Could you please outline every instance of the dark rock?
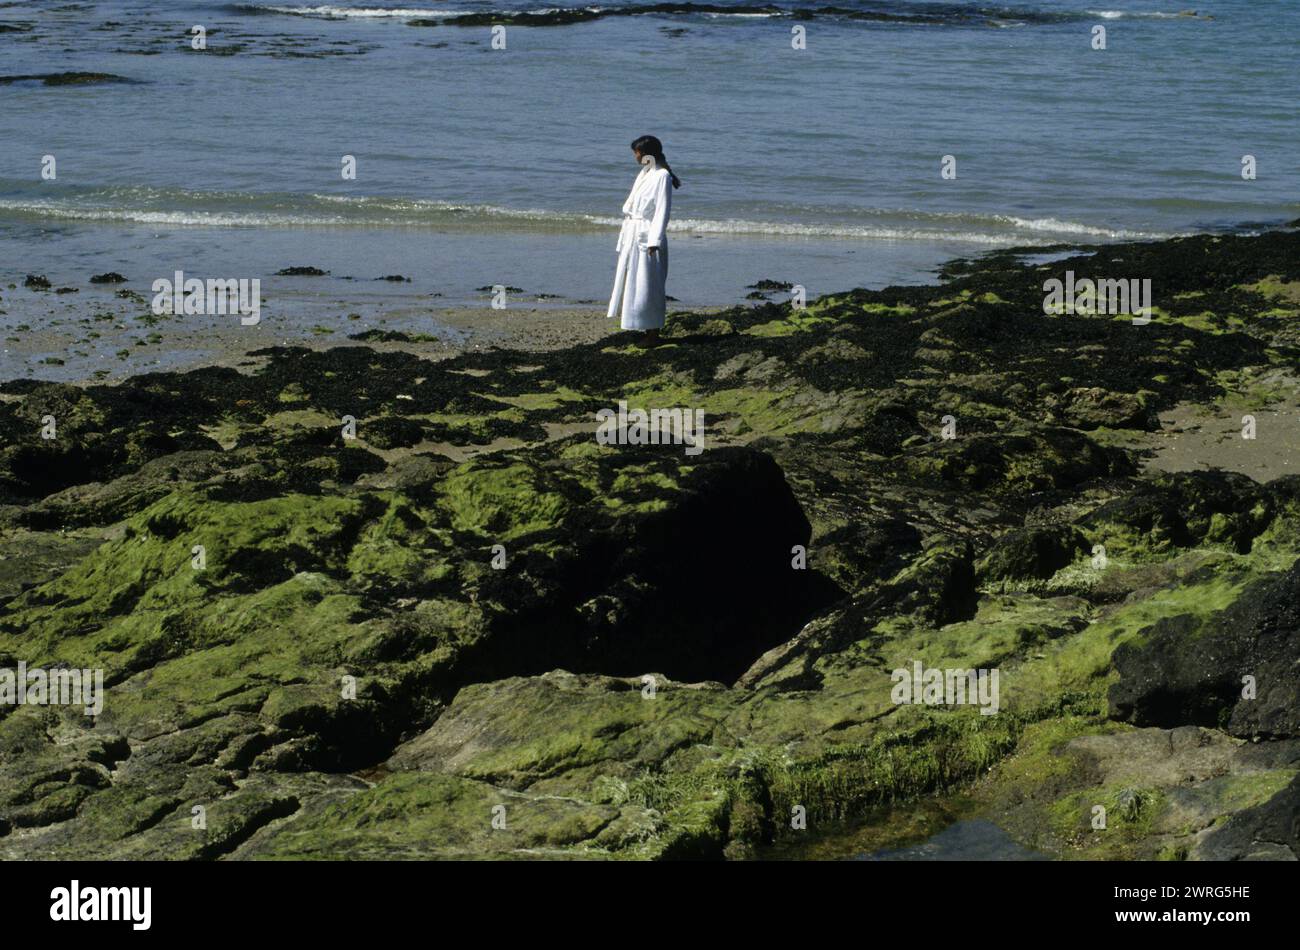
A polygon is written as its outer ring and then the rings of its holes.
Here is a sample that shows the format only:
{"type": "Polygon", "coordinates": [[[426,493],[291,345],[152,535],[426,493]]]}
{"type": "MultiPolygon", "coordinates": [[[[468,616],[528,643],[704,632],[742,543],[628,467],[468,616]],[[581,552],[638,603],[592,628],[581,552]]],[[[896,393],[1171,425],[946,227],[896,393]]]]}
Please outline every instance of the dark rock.
{"type": "Polygon", "coordinates": [[[1300,859],[1300,775],[1288,785],[1265,802],[1232,815],[1204,832],[1196,844],[1193,854],[1194,859],[1210,861],[1273,860],[1295,861],[1300,859]]]}
{"type": "Polygon", "coordinates": [[[1069,525],[1034,526],[1009,532],[998,539],[976,567],[981,583],[1002,580],[1013,581],[1050,578],[1057,571],[1071,563],[1077,555],[1090,550],[1087,540],[1077,528],[1069,525]]]}
{"type": "Polygon", "coordinates": [[[413,446],[424,440],[424,427],[419,421],[400,417],[387,416],[372,420],[366,420],[359,434],[366,442],[380,449],[388,449],[413,446]]]}
{"type": "Polygon", "coordinates": [[[276,272],[275,276],[312,277],[329,275],[329,271],[324,270],[311,266],[291,266],[282,269],[276,272]]]}
{"type": "MultiPolygon", "coordinates": [[[[1155,551],[1207,542],[1229,544],[1239,552],[1248,551],[1254,538],[1268,526],[1279,506],[1269,492],[1261,492],[1251,479],[1240,474],[1219,472],[1183,472],[1156,475],[1121,498],[1100,507],[1082,520],[1081,526],[1098,534],[1118,528],[1132,536],[1141,537],[1149,548],[1155,551]]],[[[1295,486],[1298,482],[1278,482],[1277,491],[1285,491],[1285,485],[1295,486]]]]}
{"type": "Polygon", "coordinates": [[[1206,618],[1187,613],[1162,617],[1133,643],[1121,645],[1114,653],[1114,664],[1120,678],[1110,689],[1112,717],[1144,725],[1170,726],[1188,724],[1218,727],[1240,737],[1286,738],[1300,736],[1300,681],[1294,673],[1300,661],[1300,640],[1294,634],[1300,627],[1300,561],[1288,571],[1251,584],[1229,607],[1206,618]],[[1254,679],[1256,697],[1244,697],[1244,677],[1254,679]]]}
{"type": "Polygon", "coordinates": [[[347,338],[364,342],[438,342],[438,337],[428,334],[410,334],[400,331],[372,329],[353,334],[349,334],[347,338]]]}
{"type": "Polygon", "coordinates": [[[922,548],[922,535],[916,527],[900,517],[872,515],[862,521],[840,526],[815,541],[810,554],[810,566],[826,576],[846,592],[860,590],[890,578],[900,570],[922,548]]]}
{"type": "Polygon", "coordinates": [[[1119,429],[1132,428],[1148,430],[1158,428],[1158,417],[1141,397],[1131,393],[1110,391],[1097,387],[1071,389],[1062,398],[1059,411],[1065,424],[1085,430],[1091,430],[1104,427],[1119,429]]]}
{"type": "Polygon", "coordinates": [[[83,72],[63,72],[57,73],[0,76],[0,85],[24,82],[39,82],[47,86],[88,85],[98,84],[129,83],[133,84],[140,81],[107,73],[83,72]]]}

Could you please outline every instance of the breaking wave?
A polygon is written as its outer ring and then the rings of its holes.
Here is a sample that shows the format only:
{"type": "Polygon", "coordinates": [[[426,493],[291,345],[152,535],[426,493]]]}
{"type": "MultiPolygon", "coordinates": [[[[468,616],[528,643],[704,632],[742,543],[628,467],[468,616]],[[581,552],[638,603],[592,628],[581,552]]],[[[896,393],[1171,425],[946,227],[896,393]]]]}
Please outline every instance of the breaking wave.
{"type": "MultiPolygon", "coordinates": [[[[91,222],[171,227],[264,228],[446,229],[488,231],[596,232],[618,227],[621,219],[607,215],[406,198],[214,192],[139,187],[86,188],[67,198],[0,198],[0,220],[91,222]]],[[[1104,227],[1050,217],[1028,218],[1013,215],[862,208],[806,208],[796,217],[777,205],[771,217],[693,217],[674,220],[671,232],[688,234],[896,241],[925,240],[990,245],[1054,243],[1069,240],[1135,240],[1168,238],[1173,234],[1104,227]]]]}
{"type": "Polygon", "coordinates": [[[281,15],[336,20],[361,19],[401,19],[414,26],[505,24],[527,26],[562,26],[613,17],[641,16],[723,18],[781,18],[801,20],[827,19],[899,24],[1010,27],[1072,22],[1096,18],[1209,19],[1195,10],[1167,12],[1130,12],[1110,10],[1055,10],[1030,7],[948,3],[865,2],[858,0],[822,5],[738,3],[664,2],[484,10],[409,7],[353,7],[336,5],[236,4],[229,9],[251,15],[281,15]]]}

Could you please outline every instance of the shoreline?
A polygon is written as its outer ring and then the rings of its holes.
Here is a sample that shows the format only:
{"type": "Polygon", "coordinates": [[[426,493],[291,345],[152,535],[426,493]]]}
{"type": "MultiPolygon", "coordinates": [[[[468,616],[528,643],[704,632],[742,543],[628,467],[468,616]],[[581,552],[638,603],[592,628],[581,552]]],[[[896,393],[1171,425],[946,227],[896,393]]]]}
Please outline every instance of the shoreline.
{"type": "MultiPolygon", "coordinates": [[[[30,289],[13,280],[0,291],[0,381],[23,378],[82,385],[118,383],[143,373],[257,365],[249,354],[268,347],[299,346],[318,351],[335,346],[370,346],[382,351],[400,350],[428,359],[443,359],[490,347],[542,352],[582,345],[621,331],[617,319],[606,318],[604,304],[521,297],[496,310],[486,297],[481,305],[441,303],[414,295],[349,300],[291,291],[265,295],[259,324],[241,327],[237,316],[152,314],[148,296],[123,285],[30,289]]],[[[719,313],[725,306],[695,306],[688,313],[719,313]]]]}
{"type": "MultiPolygon", "coordinates": [[[[183,316],[189,327],[168,313],[158,317],[139,311],[148,298],[119,284],[96,286],[93,280],[84,287],[67,286],[34,291],[11,281],[4,292],[10,305],[23,292],[27,308],[62,304],[65,314],[53,321],[61,328],[6,330],[2,365],[8,371],[10,361],[28,359],[26,377],[0,371],[0,385],[21,379],[86,386],[119,384],[143,374],[231,368],[248,375],[265,367],[267,349],[294,348],[320,354],[336,347],[360,347],[438,362],[489,350],[555,353],[595,343],[623,332],[600,303],[521,294],[500,310],[492,307],[485,296],[483,305],[432,303],[420,295],[379,298],[391,306],[380,310],[358,300],[333,299],[291,288],[279,294],[257,327],[240,327],[234,317],[183,316]],[[32,360],[79,344],[79,358],[57,357],[63,362],[43,365],[32,360]],[[304,315],[319,310],[328,315],[306,327],[304,315]],[[98,334],[93,351],[84,350],[87,332],[98,334]],[[94,316],[76,315],[79,303],[94,316]],[[337,330],[322,325],[333,318],[337,330]]],[[[1174,472],[1220,468],[1263,480],[1300,469],[1300,416],[1279,400],[1261,401],[1257,393],[1217,407],[1186,403],[1163,410],[1157,430],[1141,435],[1116,433],[1112,443],[1142,453],[1146,469],[1174,472]],[[1278,440],[1274,453],[1257,453],[1248,460],[1230,449],[1243,409],[1265,414],[1271,425],[1297,438],[1278,440]]],[[[870,290],[861,288],[824,295],[829,299],[849,294],[935,291],[968,271],[1003,263],[1045,266],[1120,245],[1155,247],[1190,237],[1250,236],[1252,232],[1241,227],[1161,240],[996,248],[947,259],[932,282],[870,290]]],[[[780,282],[760,281],[773,285],[733,304],[668,310],[668,335],[674,322],[698,323],[717,315],[784,302],[780,282]]],[[[507,443],[464,451],[445,444],[437,447],[460,460],[507,443]]],[[[1275,377],[1270,385],[1274,391],[1298,384],[1299,377],[1275,377]]],[[[1272,233],[1283,233],[1300,227],[1299,219],[1272,233]]],[[[0,295],[0,314],[7,300],[0,295]]]]}
{"type": "MultiPolygon", "coordinates": [[[[135,267],[119,264],[132,278],[98,284],[88,270],[78,279],[44,276],[40,269],[10,272],[0,283],[0,379],[23,378],[75,383],[120,382],[134,375],[206,367],[251,365],[246,354],[272,346],[303,346],[316,351],[336,345],[374,345],[380,349],[402,349],[434,360],[489,346],[548,352],[595,341],[620,329],[604,316],[606,299],[592,299],[536,273],[522,281],[531,291],[510,288],[505,309],[493,309],[486,287],[445,297],[436,288],[450,285],[417,270],[366,279],[330,275],[340,258],[333,254],[318,267],[289,267],[310,272],[302,277],[281,272],[262,279],[261,320],[256,326],[240,326],[237,317],[153,315],[151,285],[135,267]],[[540,292],[543,286],[565,293],[540,292]]],[[[854,273],[872,272],[881,291],[933,288],[954,275],[952,267],[982,261],[1046,263],[1122,245],[1114,242],[1016,245],[992,248],[946,246],[937,242],[927,249],[851,246],[827,242],[816,280],[808,280],[808,300],[845,293],[854,273]]],[[[745,256],[725,242],[697,240],[673,265],[682,287],[696,286],[711,269],[739,267],[750,282],[727,291],[708,283],[715,305],[669,300],[670,313],[713,314],[735,307],[757,307],[789,300],[788,292],[763,288],[790,286],[789,271],[806,269],[781,264],[773,246],[754,243],[762,269],[741,263],[745,256]]],[[[605,260],[608,235],[594,235],[590,247],[568,249],[589,262],[605,260]]],[[[606,281],[602,270],[599,282],[589,274],[577,282],[589,293],[606,281]]],[[[1252,233],[1242,226],[1203,232],[1219,236],[1252,233]]],[[[1157,246],[1160,240],[1124,242],[1132,246],[1157,246]]],[[[370,262],[370,273],[383,273],[382,264],[370,262]]]]}

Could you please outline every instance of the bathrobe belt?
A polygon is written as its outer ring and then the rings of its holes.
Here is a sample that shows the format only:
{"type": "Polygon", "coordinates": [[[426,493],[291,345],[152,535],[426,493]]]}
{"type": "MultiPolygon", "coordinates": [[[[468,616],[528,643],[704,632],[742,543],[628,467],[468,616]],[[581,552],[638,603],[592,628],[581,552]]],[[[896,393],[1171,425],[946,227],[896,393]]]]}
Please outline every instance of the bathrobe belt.
{"type": "Polygon", "coordinates": [[[635,237],[643,227],[649,224],[648,218],[632,213],[625,213],[615,251],[620,252],[624,249],[630,232],[635,237]]]}

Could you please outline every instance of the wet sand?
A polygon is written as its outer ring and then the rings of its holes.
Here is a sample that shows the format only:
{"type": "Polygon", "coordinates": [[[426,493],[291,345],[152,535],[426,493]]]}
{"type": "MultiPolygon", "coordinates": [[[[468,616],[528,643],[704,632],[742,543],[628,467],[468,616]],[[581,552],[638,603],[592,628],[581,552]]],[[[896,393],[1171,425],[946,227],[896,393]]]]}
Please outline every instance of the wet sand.
{"type": "Polygon", "coordinates": [[[75,292],[39,291],[12,284],[0,292],[0,380],[23,378],[75,383],[114,382],[143,373],[213,366],[249,366],[258,362],[247,355],[264,347],[291,345],[320,349],[342,345],[365,345],[381,350],[399,349],[434,360],[490,346],[540,352],[591,342],[619,331],[618,321],[606,318],[604,303],[543,300],[522,297],[497,310],[486,297],[481,305],[444,305],[407,294],[352,299],[310,295],[278,294],[264,305],[257,325],[242,326],[237,316],[152,314],[148,296],[113,286],[75,288],[75,292]]]}
{"type": "Polygon", "coordinates": [[[1267,393],[1267,398],[1233,392],[1212,403],[1183,402],[1158,414],[1160,429],[1149,432],[1131,430],[1110,432],[1103,440],[1142,452],[1144,469],[1168,472],[1186,472],[1219,470],[1244,474],[1261,483],[1286,475],[1300,474],[1300,375],[1271,370],[1259,390],[1267,393]]]}
{"type": "Polygon", "coordinates": [[[1185,405],[1161,414],[1162,431],[1145,440],[1153,452],[1147,467],[1165,471],[1203,471],[1215,469],[1238,472],[1261,482],[1285,475],[1300,473],[1300,407],[1292,401],[1248,411],[1255,419],[1255,438],[1243,438],[1242,411],[1185,405]]]}

